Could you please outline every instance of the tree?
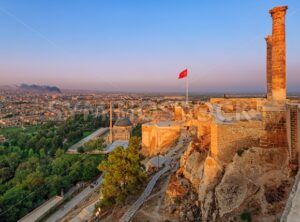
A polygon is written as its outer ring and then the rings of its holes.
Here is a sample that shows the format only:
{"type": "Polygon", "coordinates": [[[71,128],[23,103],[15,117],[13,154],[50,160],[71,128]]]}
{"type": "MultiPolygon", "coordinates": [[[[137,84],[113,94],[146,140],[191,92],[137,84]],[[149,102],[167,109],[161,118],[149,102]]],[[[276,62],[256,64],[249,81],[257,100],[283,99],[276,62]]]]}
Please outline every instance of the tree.
{"type": "Polygon", "coordinates": [[[141,137],[142,135],[142,133],[141,124],[139,124],[135,126],[132,131],[132,136],[141,137]]]}
{"type": "Polygon", "coordinates": [[[81,174],[82,176],[82,165],[81,161],[77,161],[77,162],[73,164],[70,168],[70,172],[69,174],[72,181],[74,183],[80,180],[82,178],[81,174]]]}
{"type": "Polygon", "coordinates": [[[46,185],[47,183],[47,188],[49,192],[48,195],[49,197],[53,197],[52,196],[60,194],[61,189],[63,182],[63,177],[58,175],[52,175],[48,177],[47,177],[45,181],[46,185]]]}
{"type": "Polygon", "coordinates": [[[28,154],[28,156],[29,158],[34,156],[34,152],[33,149],[29,149],[28,154]]]}
{"type": "Polygon", "coordinates": [[[46,157],[45,150],[43,148],[39,150],[39,154],[40,158],[45,158],[46,157]]]}
{"type": "Polygon", "coordinates": [[[144,170],[140,162],[141,160],[139,152],[140,143],[137,143],[138,139],[134,138],[130,140],[130,145],[126,150],[122,147],[117,147],[114,151],[110,153],[107,160],[101,162],[101,163],[98,167],[98,169],[104,172],[104,178],[101,191],[103,195],[103,199],[101,200],[100,204],[103,208],[108,207],[116,203],[118,204],[123,203],[128,195],[134,193],[139,190],[142,186],[146,179],[146,175],[144,170]]]}
{"type": "Polygon", "coordinates": [[[54,137],[52,141],[52,148],[57,148],[55,149],[62,147],[63,143],[63,138],[60,136],[58,135],[54,137]]]}
{"type": "Polygon", "coordinates": [[[26,210],[31,209],[32,205],[31,201],[22,202],[22,200],[26,198],[30,193],[30,191],[25,190],[23,186],[20,183],[9,190],[2,196],[0,198],[0,212],[6,212],[0,216],[0,221],[7,222],[12,222],[16,221],[20,218],[26,214],[26,210]]]}
{"type": "Polygon", "coordinates": [[[77,148],[77,151],[80,153],[84,153],[85,149],[81,146],[77,148]]]}
{"type": "Polygon", "coordinates": [[[32,157],[25,161],[20,164],[19,165],[15,172],[15,177],[16,181],[20,182],[20,183],[27,178],[28,175],[34,172],[39,165],[39,159],[36,157],[32,157]]]}
{"type": "Polygon", "coordinates": [[[9,167],[1,167],[0,170],[0,184],[1,184],[6,181],[12,177],[13,177],[13,173],[11,171],[9,167]]]}
{"type": "Polygon", "coordinates": [[[84,144],[84,151],[102,150],[104,147],[104,139],[100,137],[101,138],[97,138],[88,142],[84,144]]]}
{"type": "Polygon", "coordinates": [[[36,150],[40,150],[41,148],[45,147],[47,141],[45,137],[41,137],[43,138],[39,139],[39,141],[35,144],[36,150]]]}
{"type": "Polygon", "coordinates": [[[94,159],[88,158],[90,159],[85,159],[83,162],[82,173],[82,177],[81,179],[85,181],[90,179],[96,175],[97,173],[97,164],[94,163],[96,162],[92,160],[94,159]]]}
{"type": "Polygon", "coordinates": [[[53,174],[60,175],[64,175],[69,166],[68,167],[68,162],[63,159],[64,158],[58,157],[60,158],[54,158],[56,159],[52,162],[51,166],[52,164],[52,170],[53,174]]]}
{"type": "Polygon", "coordinates": [[[64,155],[64,151],[62,149],[58,149],[55,154],[55,157],[58,158],[63,156],[64,155]]]}
{"type": "Polygon", "coordinates": [[[68,137],[68,142],[72,142],[71,143],[79,141],[80,139],[83,135],[82,131],[81,130],[78,130],[74,131],[73,133],[73,131],[69,133],[67,137],[68,137]]]}
{"type": "MultiPolygon", "coordinates": [[[[71,155],[65,154],[65,149],[70,146],[68,136],[72,137],[73,142],[82,138],[82,132],[87,130],[91,131],[103,125],[102,119],[96,121],[96,117],[90,116],[84,121],[83,115],[77,115],[73,118],[70,118],[66,121],[62,123],[54,122],[35,127],[30,127],[11,132],[4,134],[7,140],[6,144],[0,145],[0,222],[10,222],[18,220],[30,211],[39,206],[46,200],[54,195],[59,194],[62,189],[66,191],[79,181],[87,181],[94,177],[100,172],[96,169],[103,157],[98,155],[88,157],[85,155],[71,155]],[[93,124],[95,120],[98,124],[93,124]]],[[[97,148],[101,147],[102,140],[94,142],[93,146],[97,148]]]]}
{"type": "Polygon", "coordinates": [[[135,153],[139,153],[141,146],[140,147],[141,141],[141,137],[138,137],[134,136],[130,138],[129,142],[129,146],[128,147],[130,151],[131,149],[131,152],[135,153]]]}

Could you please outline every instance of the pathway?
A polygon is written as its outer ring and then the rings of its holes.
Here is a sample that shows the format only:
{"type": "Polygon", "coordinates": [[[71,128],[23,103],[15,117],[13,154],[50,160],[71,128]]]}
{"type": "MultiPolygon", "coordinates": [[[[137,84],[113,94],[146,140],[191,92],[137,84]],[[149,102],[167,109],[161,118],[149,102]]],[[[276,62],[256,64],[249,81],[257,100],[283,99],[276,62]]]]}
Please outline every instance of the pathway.
{"type": "MultiPolygon", "coordinates": [[[[102,180],[103,176],[101,175],[96,181],[97,183],[92,188],[89,186],[87,187],[82,191],[65,204],[54,213],[46,219],[46,222],[53,222],[57,221],[61,219],[75,207],[75,206],[86,198],[93,192],[100,187],[102,180]]],[[[93,184],[95,184],[94,182],[93,184]]]]}
{"type": "Polygon", "coordinates": [[[101,136],[106,133],[108,132],[108,128],[107,127],[105,128],[101,128],[97,130],[88,136],[84,138],[70,147],[67,152],[68,153],[72,154],[77,153],[77,149],[82,146],[89,141],[96,138],[97,137],[101,136]]]}
{"type": "Polygon", "coordinates": [[[155,174],[151,179],[143,193],[141,195],[121,218],[119,221],[122,222],[129,222],[138,210],[146,200],[151,193],[159,178],[170,169],[173,161],[174,154],[184,146],[184,142],[183,140],[185,136],[186,138],[187,133],[185,132],[186,133],[181,133],[181,135],[178,143],[175,148],[170,150],[170,152],[168,152],[166,156],[167,160],[166,159],[165,167],[155,174]]]}
{"type": "Polygon", "coordinates": [[[145,201],[152,191],[157,181],[160,177],[162,175],[167,172],[170,168],[170,166],[168,165],[154,175],[148,184],[146,188],[142,194],[137,200],[122,217],[120,220],[120,222],[129,222],[130,220],[141,206],[145,201]]]}

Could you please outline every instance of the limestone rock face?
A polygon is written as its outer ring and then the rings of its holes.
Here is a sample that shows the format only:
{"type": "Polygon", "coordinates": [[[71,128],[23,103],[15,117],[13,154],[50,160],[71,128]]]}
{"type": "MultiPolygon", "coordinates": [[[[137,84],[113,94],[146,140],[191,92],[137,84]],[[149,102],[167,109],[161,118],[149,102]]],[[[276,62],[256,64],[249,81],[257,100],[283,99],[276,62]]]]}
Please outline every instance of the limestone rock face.
{"type": "Polygon", "coordinates": [[[207,155],[207,153],[206,152],[202,152],[196,151],[192,145],[189,145],[188,149],[187,150],[183,155],[180,161],[180,165],[181,167],[178,173],[180,173],[184,175],[184,177],[190,181],[194,187],[198,187],[200,183],[202,177],[204,164],[204,161],[207,155]]]}
{"type": "Polygon", "coordinates": [[[198,189],[199,197],[200,200],[203,201],[209,191],[213,190],[215,186],[218,182],[220,179],[222,171],[222,167],[220,165],[215,159],[211,157],[207,157],[204,162],[203,173],[203,175],[198,189]]]}
{"type": "Polygon", "coordinates": [[[185,180],[181,180],[176,177],[176,175],[172,175],[169,182],[168,186],[166,190],[166,194],[170,199],[172,203],[172,200],[176,200],[176,198],[182,198],[188,193],[189,189],[189,183],[185,180]]]}
{"type": "Polygon", "coordinates": [[[226,173],[223,178],[220,184],[217,186],[216,191],[216,198],[219,204],[219,213],[221,217],[225,214],[231,212],[239,207],[248,196],[252,193],[251,191],[255,192],[258,188],[257,186],[243,177],[243,175],[238,172],[234,170],[228,170],[230,171],[226,171],[226,173]]]}
{"type": "Polygon", "coordinates": [[[216,199],[218,206],[220,219],[227,214],[252,210],[256,212],[261,218],[266,217],[275,213],[280,213],[280,207],[288,194],[287,190],[290,179],[287,176],[287,166],[286,162],[287,158],[287,154],[284,149],[278,148],[269,149],[257,148],[251,148],[243,153],[242,156],[236,155],[231,164],[229,164],[221,181],[216,187],[215,191],[216,199]],[[254,200],[258,205],[255,209],[249,209],[249,204],[254,200]],[[278,188],[284,186],[284,189],[278,190],[278,188]],[[269,201],[273,199],[275,201],[269,201]]]}
{"type": "MultiPolygon", "coordinates": [[[[253,221],[274,221],[280,218],[282,211],[290,189],[293,183],[292,179],[287,177],[288,173],[287,162],[287,153],[285,148],[274,148],[268,149],[252,147],[234,155],[229,163],[220,162],[211,156],[198,150],[194,147],[190,146],[181,158],[179,173],[190,182],[192,191],[198,194],[197,204],[201,212],[202,221],[237,221],[242,213],[250,213],[253,221]]],[[[177,184],[173,180],[172,184],[177,184]]]]}

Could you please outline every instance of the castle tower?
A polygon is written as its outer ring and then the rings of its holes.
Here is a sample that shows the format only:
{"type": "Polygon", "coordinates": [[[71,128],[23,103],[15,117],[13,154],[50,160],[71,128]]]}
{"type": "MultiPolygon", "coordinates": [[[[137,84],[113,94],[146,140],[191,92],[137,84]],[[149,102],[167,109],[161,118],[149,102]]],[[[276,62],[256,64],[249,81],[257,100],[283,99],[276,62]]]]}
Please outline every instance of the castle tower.
{"type": "Polygon", "coordinates": [[[266,52],[267,50],[266,57],[266,71],[267,89],[267,99],[270,100],[272,99],[272,37],[273,36],[269,35],[265,38],[266,42],[266,52]]]}
{"type": "Polygon", "coordinates": [[[273,22],[272,33],[272,61],[271,59],[272,67],[272,99],[276,101],[281,101],[286,99],[286,52],[285,29],[285,20],[286,10],[289,8],[286,6],[278,6],[280,7],[275,7],[269,11],[272,17],[273,22]]]}
{"type": "Polygon", "coordinates": [[[300,107],[298,107],[298,104],[290,104],[288,105],[287,116],[287,125],[289,154],[289,162],[290,166],[291,174],[294,175],[297,173],[299,165],[299,160],[300,140],[300,107]]]}

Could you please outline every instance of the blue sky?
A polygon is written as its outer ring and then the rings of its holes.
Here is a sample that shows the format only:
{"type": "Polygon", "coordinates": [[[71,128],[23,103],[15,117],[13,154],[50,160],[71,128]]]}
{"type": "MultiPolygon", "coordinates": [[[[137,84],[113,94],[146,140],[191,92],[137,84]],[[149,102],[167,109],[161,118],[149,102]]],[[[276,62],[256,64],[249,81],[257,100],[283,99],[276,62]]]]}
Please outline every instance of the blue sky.
{"type": "Polygon", "coordinates": [[[271,18],[267,10],[278,5],[289,5],[286,19],[287,35],[287,78],[289,91],[298,91],[300,82],[299,72],[300,68],[299,58],[300,52],[300,2],[296,0],[283,1],[223,0],[96,0],[92,1],[76,0],[0,0],[0,85],[30,83],[56,85],[62,88],[85,89],[94,89],[109,91],[184,92],[184,81],[177,80],[178,73],[187,66],[190,72],[189,78],[191,92],[265,92],[265,36],[271,33],[271,18]]]}

